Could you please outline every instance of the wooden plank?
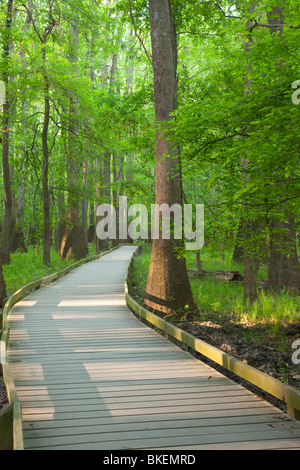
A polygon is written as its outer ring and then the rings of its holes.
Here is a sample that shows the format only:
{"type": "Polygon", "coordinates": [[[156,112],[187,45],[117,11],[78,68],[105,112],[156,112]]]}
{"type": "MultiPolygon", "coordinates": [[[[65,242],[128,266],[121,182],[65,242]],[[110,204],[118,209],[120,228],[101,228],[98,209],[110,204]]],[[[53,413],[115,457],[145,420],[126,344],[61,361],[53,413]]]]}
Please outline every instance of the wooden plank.
{"type": "Polygon", "coordinates": [[[242,416],[239,409],[231,410],[222,410],[202,412],[191,412],[175,414],[165,413],[161,413],[158,415],[146,415],[114,416],[113,420],[108,416],[95,416],[91,418],[78,417],[71,420],[66,419],[48,420],[40,421],[36,419],[33,421],[24,421],[23,425],[24,431],[34,431],[53,430],[53,434],[62,432],[60,428],[86,427],[91,426],[99,426],[103,427],[110,426],[120,426],[120,428],[134,427],[134,429],[141,427],[144,429],[149,427],[156,428],[157,426],[161,428],[177,427],[184,423],[189,422],[191,427],[204,426],[212,426],[216,424],[223,425],[230,424],[265,423],[276,423],[282,419],[282,413],[275,411],[270,408],[250,408],[244,409],[242,416]]]}
{"type": "MultiPolygon", "coordinates": [[[[91,444],[97,444],[101,441],[101,446],[107,444],[109,447],[112,443],[127,442],[129,446],[131,442],[136,442],[138,446],[143,446],[145,441],[153,443],[154,445],[162,441],[166,443],[173,442],[179,442],[193,440],[208,442],[222,441],[229,442],[233,439],[237,441],[251,439],[256,440],[255,435],[263,435],[270,436],[270,433],[263,428],[268,428],[268,423],[258,424],[246,424],[206,427],[198,427],[192,428],[189,426],[185,427],[169,428],[166,434],[166,429],[152,429],[126,430],[126,441],[124,439],[124,431],[110,431],[100,428],[95,432],[88,428],[86,434],[79,429],[79,433],[70,435],[65,433],[60,436],[32,437],[24,436],[24,441],[27,448],[34,447],[34,448],[67,445],[82,444],[86,443],[91,444]],[[230,435],[230,441],[227,440],[230,435]]],[[[277,438],[293,438],[300,446],[300,432],[293,434],[288,423],[280,423],[277,427],[277,438]]]]}
{"type": "Polygon", "coordinates": [[[287,440],[294,441],[294,447],[300,449],[300,439],[294,438],[290,431],[278,431],[274,439],[274,431],[264,431],[237,432],[217,434],[214,433],[210,435],[206,434],[200,437],[196,435],[189,436],[185,435],[181,436],[163,437],[132,438],[117,440],[114,434],[109,436],[111,440],[101,441],[98,435],[94,436],[93,435],[83,436],[76,440],[72,436],[72,443],[67,440],[60,440],[60,443],[54,442],[51,446],[51,439],[49,444],[45,443],[43,445],[36,447],[35,443],[26,446],[27,449],[36,448],[43,450],[53,450],[58,448],[62,450],[105,450],[154,449],[165,449],[166,446],[196,445],[204,445],[224,443],[229,444],[241,443],[258,442],[261,440],[265,440],[265,448],[268,448],[266,440],[272,440],[273,442],[277,440],[287,440]]]}
{"type": "MultiPolygon", "coordinates": [[[[169,451],[174,451],[181,450],[185,451],[194,450],[198,451],[205,450],[209,451],[216,450],[224,450],[228,451],[233,450],[274,450],[300,450],[300,444],[298,440],[293,440],[277,439],[276,441],[268,440],[267,441],[263,439],[259,441],[245,442],[226,443],[216,444],[202,444],[188,446],[172,447],[165,447],[164,450],[169,451]]],[[[153,447],[152,450],[157,450],[157,448],[153,447]]]]}
{"type": "MultiPolygon", "coordinates": [[[[250,393],[242,387],[235,387],[228,385],[230,386],[206,387],[203,389],[186,387],[188,388],[177,388],[174,390],[160,389],[156,390],[128,391],[119,390],[114,392],[103,392],[92,387],[88,389],[80,389],[72,387],[68,392],[68,396],[71,401],[74,398],[78,399],[91,398],[96,398],[120,400],[127,397],[131,399],[143,400],[147,399],[151,400],[159,398],[164,392],[164,396],[171,399],[182,394],[187,397],[192,396],[213,396],[235,394],[242,392],[243,393],[250,393]]],[[[37,401],[46,400],[50,397],[54,400],[63,396],[64,389],[60,388],[52,390],[51,392],[46,389],[44,390],[28,390],[27,387],[25,391],[17,390],[18,396],[21,397],[23,402],[35,399],[37,401]]]]}
{"type": "Polygon", "coordinates": [[[212,407],[216,412],[218,410],[226,410],[231,413],[238,409],[241,415],[243,415],[245,409],[254,408],[266,408],[265,404],[258,403],[255,401],[240,401],[242,402],[228,403],[214,403],[213,407],[211,403],[199,405],[188,405],[182,406],[178,405],[174,406],[163,406],[149,407],[134,407],[134,414],[132,408],[115,408],[114,410],[103,407],[99,409],[96,407],[92,410],[87,406],[68,411],[55,409],[55,407],[44,409],[39,408],[27,410],[23,410],[23,421],[31,421],[35,420],[39,421],[44,420],[49,420],[56,419],[60,420],[81,418],[110,417],[110,419],[114,419],[116,417],[126,416],[127,418],[132,415],[139,416],[159,415],[165,413],[178,415],[182,413],[194,413],[211,411],[212,407]]]}
{"type": "MultiPolygon", "coordinates": [[[[24,423],[24,434],[26,438],[55,437],[68,435],[68,436],[81,434],[96,433],[124,432],[131,431],[145,431],[145,421],[126,421],[112,422],[99,419],[94,420],[85,420],[59,421],[57,426],[50,425],[54,423],[40,423],[36,422],[31,425],[24,423]]],[[[195,419],[183,419],[169,420],[165,418],[160,420],[154,420],[147,422],[147,430],[162,430],[166,431],[170,430],[190,428],[191,432],[195,428],[209,429],[213,431],[218,428],[225,430],[225,427],[230,425],[235,426],[241,425],[243,427],[250,425],[256,425],[258,430],[258,426],[278,426],[278,421],[275,416],[255,415],[251,415],[245,418],[240,416],[234,417],[223,417],[195,419]]]]}

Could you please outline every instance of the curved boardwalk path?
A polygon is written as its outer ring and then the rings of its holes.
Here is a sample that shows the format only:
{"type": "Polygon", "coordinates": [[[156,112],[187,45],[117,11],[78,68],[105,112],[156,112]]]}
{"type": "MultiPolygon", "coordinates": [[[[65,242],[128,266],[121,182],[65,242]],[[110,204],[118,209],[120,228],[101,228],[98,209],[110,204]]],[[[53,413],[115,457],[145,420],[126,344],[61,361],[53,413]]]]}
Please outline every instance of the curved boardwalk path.
{"type": "Polygon", "coordinates": [[[23,410],[24,447],[28,449],[73,450],[176,449],[300,449],[300,424],[284,419],[285,415],[269,404],[175,346],[157,333],[140,323],[126,307],[124,292],[124,276],[134,248],[124,246],[98,260],[81,266],[62,279],[28,296],[11,310],[9,317],[11,331],[8,358],[23,410]]]}

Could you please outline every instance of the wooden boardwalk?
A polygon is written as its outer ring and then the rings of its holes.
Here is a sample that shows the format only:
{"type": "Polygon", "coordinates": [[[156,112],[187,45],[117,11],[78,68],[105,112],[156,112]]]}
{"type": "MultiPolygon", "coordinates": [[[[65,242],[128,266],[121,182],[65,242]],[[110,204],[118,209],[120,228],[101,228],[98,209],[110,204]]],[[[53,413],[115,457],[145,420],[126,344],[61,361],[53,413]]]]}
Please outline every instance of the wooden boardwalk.
{"type": "Polygon", "coordinates": [[[124,276],[134,248],[124,246],[100,259],[81,266],[62,279],[32,294],[13,307],[9,315],[11,334],[8,349],[8,358],[18,394],[22,403],[24,442],[25,450],[95,450],[162,449],[166,450],[253,449],[300,449],[300,423],[288,419],[277,409],[175,346],[157,333],[139,322],[125,305],[124,276]]]}

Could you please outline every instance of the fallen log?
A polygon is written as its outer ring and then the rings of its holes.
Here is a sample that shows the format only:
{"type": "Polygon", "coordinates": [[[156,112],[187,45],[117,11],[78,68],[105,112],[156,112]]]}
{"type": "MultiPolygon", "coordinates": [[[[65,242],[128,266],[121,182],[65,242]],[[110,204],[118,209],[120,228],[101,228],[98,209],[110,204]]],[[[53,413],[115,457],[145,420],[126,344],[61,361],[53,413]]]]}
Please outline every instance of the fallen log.
{"type": "Polygon", "coordinates": [[[209,276],[213,276],[216,280],[223,280],[228,282],[239,281],[243,281],[243,277],[238,271],[218,270],[208,270],[210,271],[203,270],[199,275],[199,271],[196,269],[188,269],[188,274],[195,277],[209,276]]]}

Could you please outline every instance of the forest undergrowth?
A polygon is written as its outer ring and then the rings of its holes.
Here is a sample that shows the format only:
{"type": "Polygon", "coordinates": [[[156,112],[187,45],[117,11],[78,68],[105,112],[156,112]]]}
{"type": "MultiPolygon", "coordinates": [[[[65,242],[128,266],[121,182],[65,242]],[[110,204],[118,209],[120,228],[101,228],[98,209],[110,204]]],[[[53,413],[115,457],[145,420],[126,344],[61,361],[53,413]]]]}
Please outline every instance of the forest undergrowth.
{"type": "MultiPolygon", "coordinates": [[[[266,271],[265,266],[261,267],[258,277],[258,301],[251,305],[247,305],[243,299],[243,288],[242,281],[229,281],[217,279],[208,273],[217,270],[227,270],[238,271],[243,275],[242,264],[231,263],[232,256],[230,251],[216,255],[208,250],[203,250],[202,256],[202,266],[205,273],[199,277],[195,277],[196,259],[194,252],[187,252],[187,269],[193,274],[190,278],[193,294],[199,310],[192,321],[188,321],[181,315],[166,318],[166,320],[187,331],[196,337],[214,346],[287,384],[300,389],[300,365],[294,364],[292,359],[294,351],[292,345],[300,336],[300,296],[292,296],[285,292],[278,294],[267,293],[263,291],[262,286],[266,271]]],[[[134,290],[132,294],[137,302],[143,304],[151,252],[150,247],[145,244],[140,255],[135,261],[133,273],[134,290]]]]}

